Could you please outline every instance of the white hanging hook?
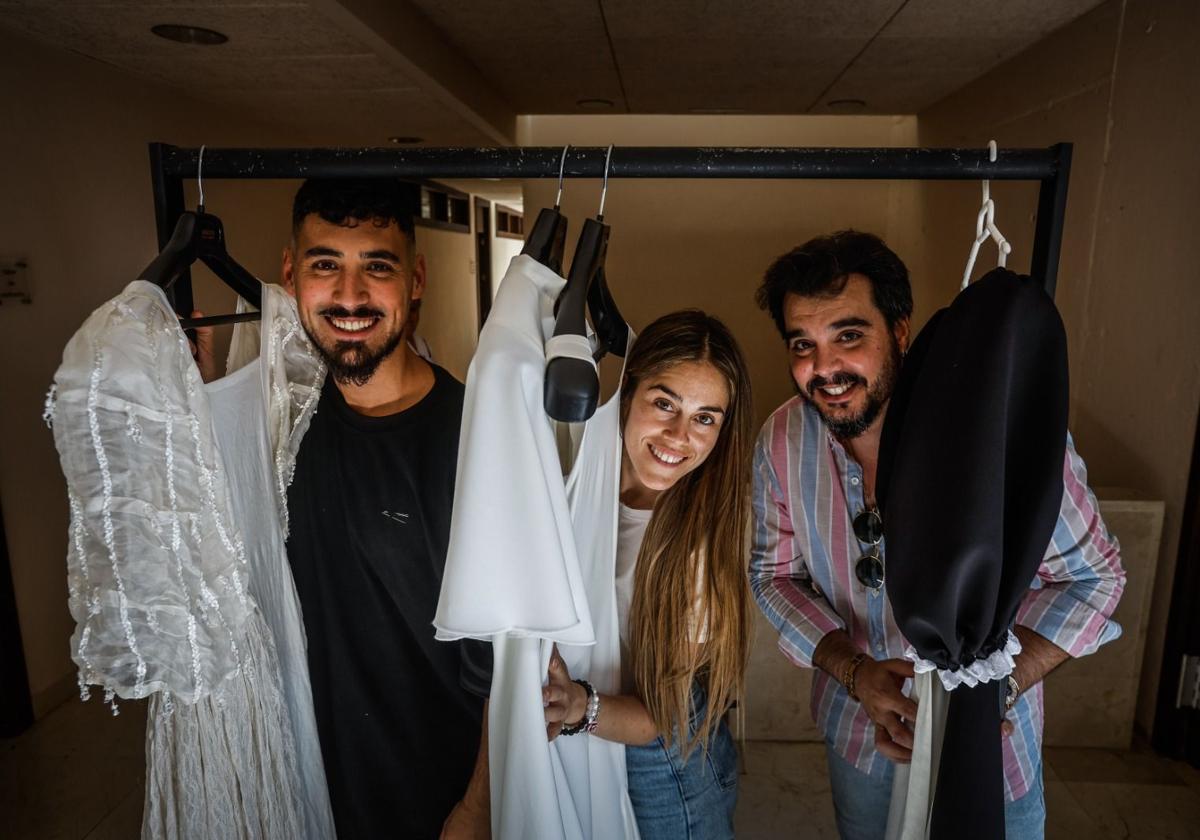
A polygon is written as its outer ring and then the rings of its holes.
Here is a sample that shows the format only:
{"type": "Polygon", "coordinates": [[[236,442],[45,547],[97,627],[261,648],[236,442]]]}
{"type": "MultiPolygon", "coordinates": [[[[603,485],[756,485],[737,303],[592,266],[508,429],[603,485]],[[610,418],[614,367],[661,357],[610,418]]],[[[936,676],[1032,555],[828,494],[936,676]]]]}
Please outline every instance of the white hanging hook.
{"type": "Polygon", "coordinates": [[[597,220],[603,220],[604,206],[606,198],[609,170],[613,148],[611,144],[607,150],[603,179],[603,183],[599,210],[597,216],[597,220]]]}
{"type": "Polygon", "coordinates": [[[558,188],[555,203],[556,210],[560,206],[563,189],[563,185],[565,165],[565,160],[569,149],[569,145],[564,146],[560,162],[560,167],[558,179],[558,188]]]}
{"type": "MultiPolygon", "coordinates": [[[[982,182],[982,204],[977,217],[976,236],[970,251],[960,288],[965,289],[969,283],[981,244],[990,238],[996,243],[998,250],[998,267],[1006,267],[1007,256],[1011,251],[1011,246],[995,224],[995,202],[990,196],[990,181],[985,178],[982,182]]],[[[989,161],[996,162],[998,153],[996,141],[991,139],[988,143],[989,161]]]]}
{"type": "Polygon", "coordinates": [[[203,157],[206,146],[202,145],[199,150],[197,179],[198,189],[198,210],[203,214],[205,203],[202,176],[203,157]]]}
{"type": "MultiPolygon", "coordinates": [[[[1011,252],[1011,246],[995,224],[995,203],[990,197],[990,181],[984,181],[984,194],[987,206],[986,223],[986,228],[998,247],[998,266],[1002,268],[1006,266],[1007,255],[1011,252]]],[[[988,145],[989,149],[989,160],[994,163],[997,159],[997,145],[995,140],[990,140],[988,145]]]]}

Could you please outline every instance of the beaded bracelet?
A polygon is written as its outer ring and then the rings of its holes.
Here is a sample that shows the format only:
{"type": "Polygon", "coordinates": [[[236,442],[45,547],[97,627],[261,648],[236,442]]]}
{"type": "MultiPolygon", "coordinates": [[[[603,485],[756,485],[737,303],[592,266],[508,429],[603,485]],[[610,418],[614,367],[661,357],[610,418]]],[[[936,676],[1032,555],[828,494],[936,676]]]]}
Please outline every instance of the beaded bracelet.
{"type": "Polygon", "coordinates": [[[583,679],[575,679],[574,682],[584,688],[588,695],[587,703],[584,717],[577,723],[571,726],[564,726],[558,734],[568,736],[575,735],[583,732],[592,733],[596,729],[600,703],[600,697],[598,693],[590,683],[583,679]]]}

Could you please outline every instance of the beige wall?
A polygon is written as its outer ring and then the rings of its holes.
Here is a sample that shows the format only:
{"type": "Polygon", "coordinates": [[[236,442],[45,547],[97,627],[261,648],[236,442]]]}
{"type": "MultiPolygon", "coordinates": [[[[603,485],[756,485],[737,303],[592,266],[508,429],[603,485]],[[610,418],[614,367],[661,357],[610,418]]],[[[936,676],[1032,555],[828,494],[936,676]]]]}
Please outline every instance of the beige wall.
{"type": "MultiPolygon", "coordinates": [[[[27,257],[33,282],[33,304],[0,307],[0,490],[23,640],[36,711],[41,715],[70,691],[75,679],[67,644],[72,625],[66,606],[65,559],[67,518],[65,492],[51,435],[40,419],[43,399],[66,342],[94,307],[121,290],[157,253],[146,144],[153,139],[182,144],[304,144],[303,138],[286,137],[246,117],[190,100],[165,88],[123,74],[103,64],[22,40],[0,29],[0,113],[4,114],[0,140],[0,254],[27,257]]],[[[251,271],[274,278],[287,221],[278,219],[271,185],[214,185],[207,190],[209,209],[224,218],[232,251],[251,271]]],[[[223,307],[200,282],[197,297],[209,310],[223,307]]]]}
{"type": "MultiPolygon", "coordinates": [[[[1067,327],[1071,357],[1072,428],[1094,485],[1130,487],[1166,502],[1163,544],[1156,575],[1138,708],[1138,726],[1147,731],[1152,722],[1189,462],[1200,399],[1200,297],[1196,290],[1200,240],[1191,229],[1200,183],[1195,137],[1200,130],[1200,61],[1194,47],[1200,37],[1200,4],[1167,0],[1112,0],[918,116],[922,145],[981,145],[993,137],[1002,146],[1042,146],[1058,141],[1073,141],[1075,148],[1057,300],[1067,327]]],[[[941,295],[951,294],[970,242],[979,198],[978,184],[933,184],[926,189],[925,258],[941,295]]],[[[995,188],[998,224],[1015,246],[1010,265],[1027,269],[1037,189],[1011,183],[995,188]]]]}
{"type": "MultiPolygon", "coordinates": [[[[793,394],[782,342],[768,316],[757,309],[752,296],[771,260],[814,235],[848,227],[871,231],[900,244],[911,242],[916,230],[916,215],[890,212],[893,207],[915,207],[919,188],[913,183],[862,181],[633,180],[610,180],[604,219],[612,228],[606,265],[609,283],[623,315],[637,330],[661,314],[685,307],[699,307],[722,318],[737,335],[752,371],[756,416],[760,420],[793,394]]],[[[655,117],[596,116],[592,117],[522,117],[518,127],[521,144],[735,146],[905,146],[915,144],[915,121],[905,117],[655,117]]],[[[599,180],[568,180],[562,206],[569,219],[568,257],[584,219],[597,211],[600,188],[599,180]]],[[[527,224],[531,226],[541,208],[553,203],[556,181],[527,181],[523,198],[527,224]]],[[[925,281],[914,264],[914,280],[919,290],[925,281]]]]}

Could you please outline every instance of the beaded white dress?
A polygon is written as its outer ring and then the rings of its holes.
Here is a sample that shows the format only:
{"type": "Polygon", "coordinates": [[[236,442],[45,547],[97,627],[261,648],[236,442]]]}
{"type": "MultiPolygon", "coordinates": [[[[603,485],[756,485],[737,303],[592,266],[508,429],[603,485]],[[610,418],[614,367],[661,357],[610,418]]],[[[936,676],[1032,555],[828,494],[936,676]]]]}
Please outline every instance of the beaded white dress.
{"type": "Polygon", "coordinates": [[[308,682],[303,626],[284,548],[287,528],[286,493],[299,443],[315,408],[325,370],[299,325],[294,303],[280,287],[264,285],[262,332],[242,331],[233,346],[243,363],[258,336],[260,357],[216,383],[202,383],[182,330],[162,290],[138,280],[94,312],[69,342],[46,404],[67,485],[70,509],[68,561],[69,608],[77,624],[71,642],[83,697],[96,685],[115,706],[115,698],[148,698],[146,799],[143,838],[330,838],[334,833],[308,682]]]}

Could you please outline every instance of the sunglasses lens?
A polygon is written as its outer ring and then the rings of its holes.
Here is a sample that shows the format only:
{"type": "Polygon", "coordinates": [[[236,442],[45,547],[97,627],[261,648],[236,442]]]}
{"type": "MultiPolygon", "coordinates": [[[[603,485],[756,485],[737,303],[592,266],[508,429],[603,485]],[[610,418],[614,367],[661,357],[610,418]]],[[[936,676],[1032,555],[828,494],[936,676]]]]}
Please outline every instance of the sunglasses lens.
{"type": "Polygon", "coordinates": [[[860,557],[856,564],[855,573],[858,580],[863,586],[878,590],[883,584],[884,578],[884,568],[881,560],[877,555],[870,554],[860,557]]]}
{"type": "Polygon", "coordinates": [[[876,544],[883,538],[882,521],[878,512],[874,510],[865,510],[853,519],[852,523],[853,529],[858,540],[867,544],[876,544]]]}

